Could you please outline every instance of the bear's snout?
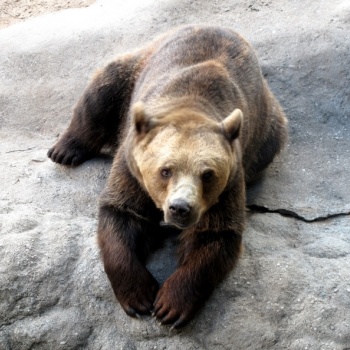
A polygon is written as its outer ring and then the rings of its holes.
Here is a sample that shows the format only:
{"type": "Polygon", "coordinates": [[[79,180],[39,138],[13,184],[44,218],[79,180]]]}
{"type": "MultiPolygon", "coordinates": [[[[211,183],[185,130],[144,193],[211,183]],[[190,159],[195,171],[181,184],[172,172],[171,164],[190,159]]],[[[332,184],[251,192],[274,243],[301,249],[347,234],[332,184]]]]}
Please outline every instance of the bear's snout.
{"type": "Polygon", "coordinates": [[[189,227],[198,222],[199,217],[197,209],[184,199],[180,198],[176,198],[168,202],[168,205],[164,213],[165,214],[164,218],[166,223],[170,224],[182,229],[189,227]]]}
{"type": "Polygon", "coordinates": [[[182,229],[190,226],[195,223],[197,217],[193,208],[190,203],[185,200],[180,198],[177,198],[169,202],[167,211],[166,220],[172,224],[182,229]]]}
{"type": "Polygon", "coordinates": [[[189,203],[184,200],[180,199],[175,199],[169,206],[169,211],[172,217],[176,219],[177,218],[185,219],[188,218],[191,212],[191,208],[192,209],[189,203]]]}
{"type": "Polygon", "coordinates": [[[189,227],[198,222],[200,214],[199,206],[198,206],[200,194],[197,187],[186,178],[179,181],[164,204],[163,208],[164,212],[164,220],[168,223],[182,229],[189,227]]]}

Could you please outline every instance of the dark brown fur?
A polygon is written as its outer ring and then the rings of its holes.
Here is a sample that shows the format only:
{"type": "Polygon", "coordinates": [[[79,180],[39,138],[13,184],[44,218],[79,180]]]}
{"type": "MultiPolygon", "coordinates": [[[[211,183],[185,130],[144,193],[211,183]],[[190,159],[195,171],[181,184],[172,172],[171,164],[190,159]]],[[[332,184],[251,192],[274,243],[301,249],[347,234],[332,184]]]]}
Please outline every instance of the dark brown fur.
{"type": "Polygon", "coordinates": [[[77,165],[97,154],[104,145],[118,145],[107,186],[101,197],[98,230],[98,240],[105,269],[117,298],[126,312],[131,316],[153,312],[162,323],[180,327],[190,320],[198,308],[210,294],[214,288],[236,264],[241,248],[241,240],[245,218],[245,184],[254,180],[258,173],[268,166],[284,144],[286,137],[286,118],[263,78],[254,52],[244,39],[229,29],[211,27],[189,26],[170,32],[143,49],[118,58],[95,76],[76,106],[71,124],[66,132],[48,154],[53,161],[67,165],[77,165]],[[203,216],[197,225],[184,229],[179,238],[179,267],[159,289],[158,283],[145,267],[146,259],[152,248],[161,238],[163,228],[158,224],[162,219],[162,213],[155,205],[148,194],[131,173],[127,151],[139,131],[131,122],[130,106],[139,101],[143,101],[149,115],[164,115],[183,108],[202,112],[219,122],[236,108],[241,109],[244,116],[239,138],[242,159],[217,204],[213,205],[203,216]]]}

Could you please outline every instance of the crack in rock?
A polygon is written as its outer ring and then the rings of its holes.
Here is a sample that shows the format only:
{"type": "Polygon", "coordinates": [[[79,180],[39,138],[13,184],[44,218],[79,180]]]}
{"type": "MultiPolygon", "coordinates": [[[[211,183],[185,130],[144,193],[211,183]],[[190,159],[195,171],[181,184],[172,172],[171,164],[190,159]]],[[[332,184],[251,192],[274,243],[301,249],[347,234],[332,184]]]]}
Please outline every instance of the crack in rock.
{"type": "Polygon", "coordinates": [[[5,154],[6,154],[18,152],[23,152],[30,151],[36,149],[36,147],[32,147],[25,149],[20,149],[12,150],[2,153],[5,154]]]}
{"type": "Polygon", "coordinates": [[[290,210],[281,208],[279,209],[270,209],[264,206],[253,204],[247,206],[247,207],[251,212],[262,213],[277,213],[283,216],[294,218],[301,221],[308,223],[310,223],[329,220],[329,219],[333,219],[339,217],[346,216],[350,215],[350,211],[348,212],[343,212],[325,215],[326,216],[320,216],[312,219],[308,219],[290,210]]]}

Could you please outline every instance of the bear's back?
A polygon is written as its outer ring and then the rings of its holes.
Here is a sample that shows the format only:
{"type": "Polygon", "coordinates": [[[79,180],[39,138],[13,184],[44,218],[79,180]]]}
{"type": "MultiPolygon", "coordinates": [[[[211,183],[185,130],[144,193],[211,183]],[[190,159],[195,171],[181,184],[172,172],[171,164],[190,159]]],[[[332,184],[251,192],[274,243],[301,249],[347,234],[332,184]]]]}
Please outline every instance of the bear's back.
{"type": "Polygon", "coordinates": [[[261,74],[256,55],[250,45],[237,33],[227,28],[204,26],[188,26],[177,29],[163,39],[157,46],[148,60],[137,81],[134,92],[134,102],[141,100],[145,102],[158,101],[164,99],[197,95],[207,100],[218,109],[218,115],[225,116],[231,112],[234,107],[248,109],[250,104],[245,102],[245,94],[256,101],[259,97],[259,93],[261,89],[261,74]]]}

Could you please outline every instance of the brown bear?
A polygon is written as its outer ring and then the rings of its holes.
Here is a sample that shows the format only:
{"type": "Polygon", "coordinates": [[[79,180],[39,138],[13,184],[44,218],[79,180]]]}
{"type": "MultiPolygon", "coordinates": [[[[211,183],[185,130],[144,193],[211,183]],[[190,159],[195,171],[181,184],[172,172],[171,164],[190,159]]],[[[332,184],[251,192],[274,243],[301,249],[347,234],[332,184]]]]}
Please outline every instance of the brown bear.
{"type": "Polygon", "coordinates": [[[47,154],[53,161],[67,165],[77,165],[96,155],[107,145],[117,147],[108,182],[100,201],[98,229],[98,241],[105,269],[115,294],[126,313],[131,316],[152,313],[162,323],[178,328],[187,323],[217,285],[235,265],[240,254],[242,237],[245,223],[245,185],[255,179],[281,149],[287,137],[287,119],[263,77],[254,50],[239,34],[227,28],[204,26],[186,26],[172,31],[158,38],[146,47],[132,53],[121,56],[97,73],[78,102],[69,128],[47,154]],[[146,261],[151,249],[163,238],[165,230],[172,227],[179,229],[178,267],[160,288],[156,280],[146,268],[146,261]]]}

